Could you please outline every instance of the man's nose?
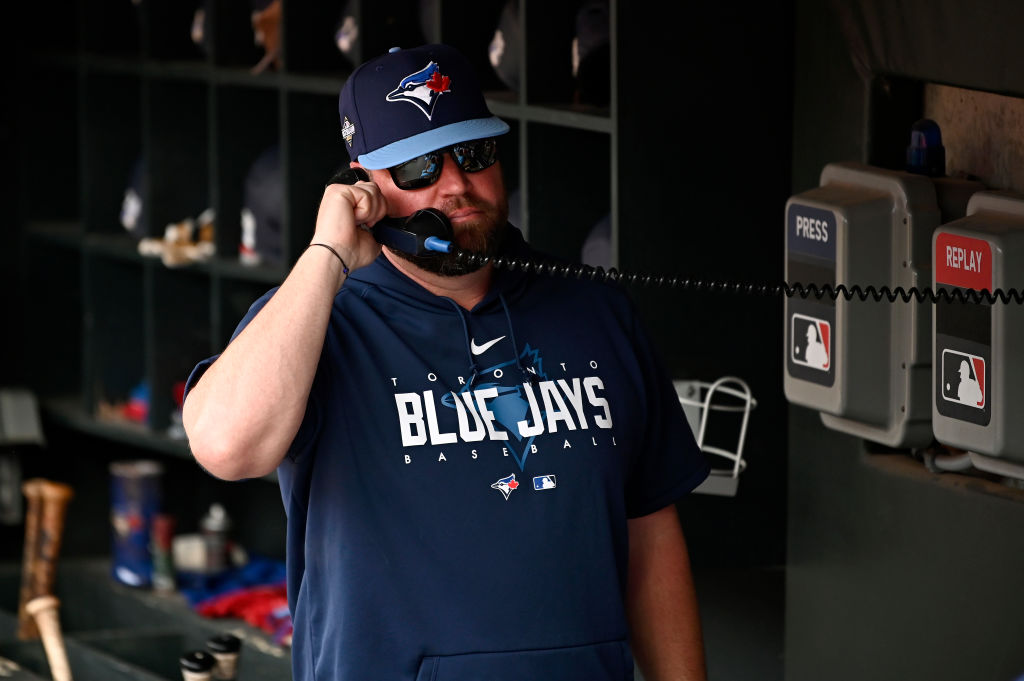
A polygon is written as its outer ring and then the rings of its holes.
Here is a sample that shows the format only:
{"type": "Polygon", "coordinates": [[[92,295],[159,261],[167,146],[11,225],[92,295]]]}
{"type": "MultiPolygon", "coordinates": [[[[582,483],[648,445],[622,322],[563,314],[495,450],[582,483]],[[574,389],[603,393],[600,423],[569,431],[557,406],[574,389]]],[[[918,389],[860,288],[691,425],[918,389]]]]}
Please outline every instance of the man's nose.
{"type": "Polygon", "coordinates": [[[438,191],[443,194],[450,195],[465,193],[468,189],[470,184],[470,180],[467,173],[462,170],[449,151],[447,155],[444,159],[441,173],[437,183],[438,191]]]}

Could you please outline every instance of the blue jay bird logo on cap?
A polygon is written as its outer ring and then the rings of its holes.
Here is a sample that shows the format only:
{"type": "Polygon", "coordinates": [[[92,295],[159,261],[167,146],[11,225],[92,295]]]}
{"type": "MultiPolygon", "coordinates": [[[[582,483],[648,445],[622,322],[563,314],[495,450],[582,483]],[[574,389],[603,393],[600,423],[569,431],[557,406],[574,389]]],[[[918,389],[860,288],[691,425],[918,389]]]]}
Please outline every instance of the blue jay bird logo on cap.
{"type": "Polygon", "coordinates": [[[451,81],[449,76],[442,75],[439,67],[436,62],[431,61],[428,65],[419,71],[409,75],[402,79],[397,88],[386,96],[386,100],[390,102],[408,102],[418,107],[431,120],[436,102],[441,95],[450,92],[451,81]]]}

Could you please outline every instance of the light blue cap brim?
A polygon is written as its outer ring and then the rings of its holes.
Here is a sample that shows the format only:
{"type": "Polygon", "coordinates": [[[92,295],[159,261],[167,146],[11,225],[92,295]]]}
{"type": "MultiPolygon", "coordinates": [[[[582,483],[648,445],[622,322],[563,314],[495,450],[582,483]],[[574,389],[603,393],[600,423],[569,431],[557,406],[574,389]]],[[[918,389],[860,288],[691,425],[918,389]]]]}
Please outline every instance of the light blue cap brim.
{"type": "Polygon", "coordinates": [[[385,169],[398,165],[423,154],[464,141],[486,138],[504,134],[510,130],[509,125],[496,116],[485,118],[465,120],[421,133],[385,146],[366,154],[359,155],[357,161],[368,169],[385,169]]]}

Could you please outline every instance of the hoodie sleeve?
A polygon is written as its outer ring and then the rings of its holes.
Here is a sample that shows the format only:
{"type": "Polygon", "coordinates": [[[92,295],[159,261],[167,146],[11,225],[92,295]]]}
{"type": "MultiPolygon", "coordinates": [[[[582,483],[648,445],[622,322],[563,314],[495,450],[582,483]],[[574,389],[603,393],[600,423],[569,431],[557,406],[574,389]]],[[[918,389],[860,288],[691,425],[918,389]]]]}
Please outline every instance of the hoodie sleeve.
{"type": "MultiPolygon", "coordinates": [[[[266,304],[277,289],[277,286],[256,300],[250,307],[246,314],[236,327],[229,341],[229,345],[251,321],[266,304]]],[[[192,370],[186,381],[184,392],[184,396],[187,397],[188,393],[196,384],[202,376],[219,357],[221,353],[218,353],[200,361],[192,370]]]]}
{"type": "MultiPolygon", "coordinates": [[[[302,453],[308,450],[315,437],[319,421],[319,413],[316,387],[319,381],[314,380],[314,388],[307,404],[306,415],[300,428],[287,453],[287,460],[293,463],[299,459],[302,453]]],[[[233,332],[228,344],[235,339],[263,308],[276,292],[277,286],[263,295],[252,304],[233,332]]],[[[188,393],[219,357],[219,353],[202,360],[193,368],[186,382],[184,394],[187,398],[188,393]]],[[[321,372],[318,368],[317,377],[321,372]]]]}

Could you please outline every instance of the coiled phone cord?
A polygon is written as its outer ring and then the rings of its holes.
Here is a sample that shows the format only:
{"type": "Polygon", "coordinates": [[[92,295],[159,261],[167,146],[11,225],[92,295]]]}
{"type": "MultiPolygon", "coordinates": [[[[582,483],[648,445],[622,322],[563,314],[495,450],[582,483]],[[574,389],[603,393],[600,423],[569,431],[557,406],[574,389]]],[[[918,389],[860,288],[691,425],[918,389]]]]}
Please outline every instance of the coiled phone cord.
{"type": "Polygon", "coordinates": [[[853,299],[895,302],[897,301],[981,303],[992,304],[996,302],[1024,304],[1024,290],[998,288],[993,291],[955,288],[935,291],[928,287],[919,288],[860,286],[803,284],[799,283],[756,283],[693,279],[645,273],[633,273],[582,264],[562,263],[550,261],[538,262],[502,256],[491,257],[459,248],[453,244],[450,251],[458,261],[479,266],[491,262],[496,267],[513,271],[518,270],[568,278],[609,281],[633,285],[667,287],[684,291],[727,293],[765,296],[808,297],[837,299],[841,296],[849,301],[853,299]]]}

